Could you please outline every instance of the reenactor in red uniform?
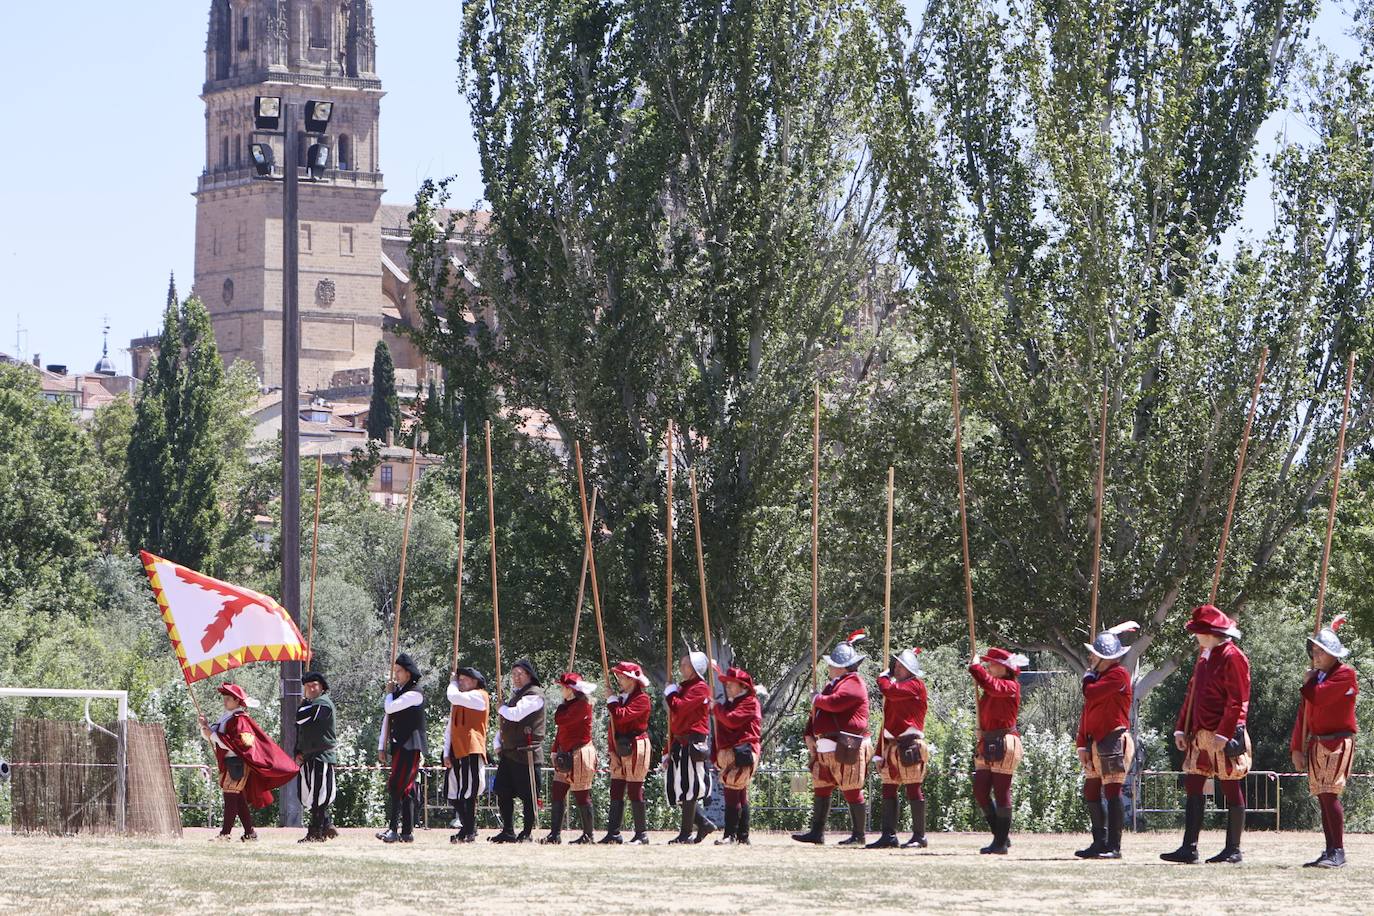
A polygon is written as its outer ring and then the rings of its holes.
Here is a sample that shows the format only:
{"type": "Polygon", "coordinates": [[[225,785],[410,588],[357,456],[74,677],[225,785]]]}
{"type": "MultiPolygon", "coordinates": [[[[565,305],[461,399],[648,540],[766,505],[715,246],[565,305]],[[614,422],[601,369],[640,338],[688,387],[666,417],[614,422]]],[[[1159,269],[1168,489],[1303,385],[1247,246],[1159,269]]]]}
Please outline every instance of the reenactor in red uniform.
{"type": "Polygon", "coordinates": [[[597,756],[593,742],[593,709],[591,697],[597,686],[585,681],[580,674],[569,671],[558,678],[564,700],[554,714],[556,731],[552,748],[554,773],[551,789],[552,824],[550,833],[539,842],[543,844],[560,844],[568,793],[573,793],[582,833],[572,844],[576,845],[593,843],[593,815],[591,799],[591,789],[597,766],[597,756]]]}
{"type": "Polygon", "coordinates": [[[1336,634],[1346,619],[1341,614],[1326,628],[1306,641],[1312,666],[1301,689],[1302,701],[1290,744],[1294,766],[1308,773],[1310,793],[1319,799],[1326,845],[1322,855],[1303,867],[1342,868],[1346,861],[1343,847],[1344,815],[1341,799],[1351,770],[1355,749],[1354,737],[1358,729],[1355,712],[1358,689],[1356,671],[1342,661],[1350,654],[1336,634]]]}
{"type": "Polygon", "coordinates": [[[1091,666],[1082,679],[1083,706],[1076,741],[1078,757],[1084,772],[1083,796],[1091,822],[1092,840],[1089,846],[1074,853],[1079,858],[1120,859],[1124,817],[1123,789],[1134,758],[1134,743],[1129,730],[1133,689],[1131,676],[1120,662],[1129,650],[1120,640],[1121,634],[1138,631],[1140,625],[1130,620],[1098,634],[1092,645],[1086,646],[1091,658],[1091,666]]]}
{"type": "Polygon", "coordinates": [[[864,845],[866,807],[863,789],[866,763],[871,755],[871,743],[868,733],[868,690],[858,670],[866,656],[855,649],[854,644],[866,637],[861,629],[851,635],[821,660],[828,666],[830,679],[821,692],[813,695],[811,714],[804,735],[810,752],[813,787],[813,810],[809,831],[791,836],[798,842],[822,845],[833,792],[838,789],[843,795],[849,807],[852,827],[851,836],[838,845],[864,845]]]}
{"type": "Polygon", "coordinates": [[[1008,851],[1012,816],[1011,787],[1013,777],[1022,759],[1023,750],[1018,727],[1021,688],[1018,679],[1021,668],[1028,664],[1027,657],[999,648],[991,648],[979,658],[975,657],[968,668],[977,687],[978,724],[973,789],[975,800],[984,813],[993,837],[993,843],[979,850],[981,854],[1005,855],[1008,851]]]}
{"type": "Polygon", "coordinates": [[[715,724],[715,762],[719,770],[725,797],[725,826],[722,838],[716,841],[716,845],[749,844],[750,818],[748,790],[760,756],[762,708],[758,690],[747,670],[733,666],[723,671],[717,668],[717,675],[723,686],[726,699],[713,705],[715,724]]]}
{"type": "Polygon", "coordinates": [[[921,649],[905,649],[891,657],[891,668],[878,676],[878,686],[883,698],[883,724],[878,751],[872,761],[881,768],[882,795],[881,836],[865,848],[927,847],[925,834],[926,806],[923,787],[929,755],[924,733],[928,702],[927,692],[918,658],[921,649]],[[912,811],[913,835],[907,843],[901,845],[896,835],[900,791],[904,788],[912,811]]]}
{"type": "Polygon", "coordinates": [[[611,773],[610,804],[607,833],[600,842],[604,844],[622,844],[621,830],[627,793],[634,818],[635,832],[630,841],[630,845],[648,845],[644,785],[651,762],[651,749],[648,728],[653,705],[646,690],[650,681],[637,663],[622,660],[612,669],[621,693],[607,700],[611,723],[608,732],[608,747],[611,773]]]}
{"type": "Polygon", "coordinates": [[[1186,629],[1195,636],[1201,652],[1194,666],[1185,703],[1178,716],[1174,735],[1176,747],[1185,753],[1184,765],[1186,798],[1184,838],[1179,849],[1161,855],[1161,860],[1192,865],[1198,861],[1197,845],[1205,808],[1204,788],[1209,777],[1219,781],[1227,801],[1228,813],[1225,848],[1207,862],[1237,864],[1242,861],[1240,842],[1244,827],[1245,801],[1243,782],[1251,767],[1251,743],[1245,726],[1250,696],[1250,667],[1247,657],[1233,641],[1241,635],[1234,622],[1212,604],[1196,607],[1186,629]]]}
{"type": "Polygon", "coordinates": [[[709,798],[712,791],[712,778],[709,766],[710,748],[709,740],[711,696],[705,677],[709,661],[705,653],[692,651],[680,660],[680,680],[665,689],[665,700],[668,707],[670,742],[665,759],[665,787],[669,805],[682,808],[681,831],[669,844],[699,843],[718,828],[700,810],[699,803],[709,798]]]}
{"type": "Polygon", "coordinates": [[[223,827],[215,839],[229,841],[236,816],[243,826],[242,842],[252,842],[258,839],[252,820],[252,810],[269,806],[273,802],[272,790],[288,783],[298,772],[298,766],[257,724],[246,711],[261,705],[236,684],[223,684],[217,690],[223,698],[224,715],[212,724],[203,716],[198,717],[201,733],[214,749],[224,803],[223,827]]]}

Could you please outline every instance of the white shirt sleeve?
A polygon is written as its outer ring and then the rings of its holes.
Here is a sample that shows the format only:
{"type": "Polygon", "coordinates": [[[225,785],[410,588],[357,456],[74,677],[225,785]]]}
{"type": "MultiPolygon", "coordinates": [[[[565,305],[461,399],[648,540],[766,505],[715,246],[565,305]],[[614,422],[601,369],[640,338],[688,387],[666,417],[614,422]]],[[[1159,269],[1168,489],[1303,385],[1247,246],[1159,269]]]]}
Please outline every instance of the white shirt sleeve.
{"type": "Polygon", "coordinates": [[[493,738],[493,751],[500,751],[502,744],[500,730],[499,729],[495,731],[493,738]]]}
{"type": "Polygon", "coordinates": [[[422,695],[419,691],[411,690],[403,693],[398,697],[394,698],[389,694],[384,697],[384,709],[386,713],[390,714],[402,711],[402,710],[420,705],[423,701],[422,695]]]}
{"type": "Polygon", "coordinates": [[[451,718],[446,720],[443,738],[443,743],[441,751],[441,756],[446,757],[450,756],[451,748],[451,741],[452,721],[451,718]]]}
{"type": "Polygon", "coordinates": [[[500,716],[510,721],[518,721],[526,717],[544,707],[544,698],[536,694],[529,694],[522,698],[513,706],[502,705],[498,710],[500,716]]]}
{"type": "Polygon", "coordinates": [[[487,702],[481,690],[466,691],[460,690],[456,684],[450,683],[447,689],[447,699],[453,705],[475,710],[482,710],[486,708],[487,702]]]}
{"type": "Polygon", "coordinates": [[[381,752],[385,750],[388,736],[389,719],[384,716],[382,726],[380,730],[377,750],[381,752]]]}

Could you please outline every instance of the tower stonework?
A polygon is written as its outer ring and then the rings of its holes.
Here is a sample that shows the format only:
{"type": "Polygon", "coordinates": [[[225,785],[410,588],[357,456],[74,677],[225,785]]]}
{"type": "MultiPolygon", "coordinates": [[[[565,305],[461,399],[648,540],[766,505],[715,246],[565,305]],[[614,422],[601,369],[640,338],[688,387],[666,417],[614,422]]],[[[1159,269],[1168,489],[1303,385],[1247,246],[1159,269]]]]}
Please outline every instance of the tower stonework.
{"type": "Polygon", "coordinates": [[[211,0],[206,54],[207,70],[202,95],[206,112],[206,161],[196,192],[195,289],[210,311],[220,351],[227,365],[239,359],[255,363],[265,387],[281,385],[282,239],[283,183],[255,178],[248,150],[252,142],[271,142],[279,168],[285,160],[283,138],[254,134],[253,107],[256,96],[279,96],[296,110],[300,132],[294,139],[302,163],[307,143],[300,120],[307,100],[335,102],[326,142],[333,153],[326,182],[300,184],[300,239],[301,385],[306,390],[327,388],[336,370],[370,366],[374,349],[383,336],[384,305],[381,201],[384,189],[379,164],[379,116],[383,90],[376,72],[376,47],[371,0],[211,0]]]}

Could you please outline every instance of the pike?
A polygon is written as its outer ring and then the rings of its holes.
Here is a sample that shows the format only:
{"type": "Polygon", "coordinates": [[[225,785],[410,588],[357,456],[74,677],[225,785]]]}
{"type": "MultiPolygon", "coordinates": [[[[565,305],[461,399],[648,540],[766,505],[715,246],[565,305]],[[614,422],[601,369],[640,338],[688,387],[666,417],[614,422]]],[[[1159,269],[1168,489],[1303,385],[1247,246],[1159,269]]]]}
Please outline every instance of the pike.
{"type": "Polygon", "coordinates": [[[420,433],[418,419],[413,430],[412,453],[410,463],[410,478],[408,482],[406,510],[404,520],[397,594],[394,614],[391,653],[388,660],[388,666],[397,656],[399,649],[399,635],[406,575],[408,546],[414,499],[415,473],[420,433]]]}
{"type": "Polygon", "coordinates": [[[1094,537],[1092,561],[1090,612],[1088,635],[1089,643],[1095,638],[1097,631],[1101,550],[1107,443],[1108,400],[1110,385],[1109,379],[1104,385],[1101,402],[1099,434],[1099,455],[1095,491],[1094,537]]]}
{"type": "Polygon", "coordinates": [[[451,669],[453,676],[457,675],[460,641],[465,544],[465,528],[467,509],[468,445],[466,422],[464,428],[461,455],[459,525],[457,568],[455,583],[454,622],[454,631],[451,669]]]}
{"type": "Polygon", "coordinates": [[[317,456],[317,477],[316,482],[309,590],[306,647],[306,658],[307,666],[313,659],[313,623],[315,603],[315,594],[321,501],[322,473],[322,450],[317,456]]]}

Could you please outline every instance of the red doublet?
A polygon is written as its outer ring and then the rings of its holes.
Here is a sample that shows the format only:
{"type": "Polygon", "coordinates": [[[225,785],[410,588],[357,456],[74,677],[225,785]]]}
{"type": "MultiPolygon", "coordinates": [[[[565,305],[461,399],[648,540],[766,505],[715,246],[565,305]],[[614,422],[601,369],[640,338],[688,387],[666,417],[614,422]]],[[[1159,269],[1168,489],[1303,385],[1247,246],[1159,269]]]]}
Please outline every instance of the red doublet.
{"type": "Polygon", "coordinates": [[[887,675],[878,677],[877,685],[883,697],[883,729],[895,738],[913,727],[924,734],[928,702],[926,685],[919,677],[911,677],[899,681],[887,675]]]}
{"type": "Polygon", "coordinates": [[[1092,743],[1103,739],[1118,729],[1130,726],[1130,709],[1133,691],[1130,676],[1124,667],[1116,662],[1110,667],[1091,678],[1085,678],[1082,684],[1082,691],[1084,699],[1076,741],[1077,747],[1086,748],[1092,743]]]}
{"type": "Polygon", "coordinates": [[[562,703],[555,712],[554,718],[556,729],[553,752],[567,752],[591,743],[592,737],[593,713],[592,705],[586,697],[580,695],[572,700],[562,703]]]}
{"type": "Polygon", "coordinates": [[[608,705],[613,728],[608,731],[608,748],[615,748],[611,734],[632,737],[647,732],[652,709],[651,700],[642,687],[636,686],[623,703],[615,702],[616,698],[612,697],[608,705]]]}
{"type": "Polygon", "coordinates": [[[709,730],[710,692],[706,683],[701,677],[694,677],[679,686],[679,690],[667,695],[667,703],[669,711],[669,729],[672,740],[679,743],[687,743],[691,736],[708,734],[709,730]]]}
{"type": "MultiPolygon", "coordinates": [[[[1301,689],[1303,699],[1291,738],[1290,750],[1305,751],[1302,741],[1304,732],[1309,736],[1358,732],[1355,710],[1358,691],[1357,674],[1351,666],[1339,663],[1319,684],[1315,673],[1309,677],[1301,689]]],[[[1342,738],[1323,740],[1323,745],[1333,750],[1339,745],[1342,738]]]]}
{"type": "MultiPolygon", "coordinates": [[[[292,758],[269,737],[246,712],[240,710],[226,722],[223,733],[215,733],[244,763],[247,771],[247,781],[242,794],[251,807],[257,809],[269,806],[272,802],[272,790],[286,784],[297,775],[299,769],[292,758]]],[[[214,748],[218,767],[222,777],[226,771],[225,761],[229,753],[217,744],[214,748]]]]}
{"type": "Polygon", "coordinates": [[[995,678],[980,664],[969,665],[970,672],[980,690],[978,694],[978,729],[985,732],[1017,729],[1021,687],[1016,677],[995,678]]]}
{"type": "Polygon", "coordinates": [[[716,724],[715,740],[717,749],[730,749],[747,743],[753,749],[756,759],[760,752],[761,742],[761,705],[756,695],[752,691],[735,700],[728,700],[714,705],[713,712],[716,724]]]}
{"type": "Polygon", "coordinates": [[[836,680],[829,682],[813,700],[811,716],[805,734],[811,737],[828,737],[843,731],[853,734],[862,734],[868,731],[868,694],[865,684],[857,673],[849,672],[836,680]]]}
{"type": "Polygon", "coordinates": [[[1175,731],[1189,733],[1205,730],[1228,739],[1233,737],[1238,726],[1245,724],[1250,696],[1250,669],[1248,658],[1233,642],[1227,641],[1212,649],[1205,658],[1200,654],[1194,668],[1188,694],[1192,697],[1191,710],[1191,722],[1186,721],[1188,703],[1187,699],[1176,720],[1175,731]]]}

